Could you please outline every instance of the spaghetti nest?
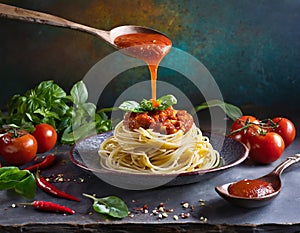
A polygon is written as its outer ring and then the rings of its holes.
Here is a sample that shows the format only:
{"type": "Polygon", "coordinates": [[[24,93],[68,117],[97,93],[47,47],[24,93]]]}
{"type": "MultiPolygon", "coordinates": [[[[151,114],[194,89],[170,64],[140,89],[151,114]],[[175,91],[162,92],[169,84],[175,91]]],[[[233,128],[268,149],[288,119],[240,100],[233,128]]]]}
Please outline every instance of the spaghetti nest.
{"type": "Polygon", "coordinates": [[[114,135],[106,139],[101,145],[99,150],[100,160],[102,167],[107,169],[132,173],[155,174],[174,174],[178,173],[196,171],[213,168],[219,166],[221,161],[218,151],[214,150],[207,137],[202,135],[201,131],[194,123],[190,130],[185,133],[181,130],[173,134],[167,135],[155,132],[151,129],[138,128],[133,131],[127,129],[124,125],[122,120],[116,127],[114,131],[114,135]]]}

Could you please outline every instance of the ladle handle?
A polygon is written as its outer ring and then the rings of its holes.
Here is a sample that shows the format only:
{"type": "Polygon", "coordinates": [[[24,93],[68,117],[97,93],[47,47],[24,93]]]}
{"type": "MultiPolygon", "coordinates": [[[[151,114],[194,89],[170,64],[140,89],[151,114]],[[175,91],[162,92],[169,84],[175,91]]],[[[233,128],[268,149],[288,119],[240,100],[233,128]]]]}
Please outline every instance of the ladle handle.
{"type": "Polygon", "coordinates": [[[105,40],[109,41],[109,32],[93,28],[80,24],[67,20],[63,18],[45,13],[40,12],[21,8],[0,3],[0,16],[6,18],[15,19],[30,22],[61,27],[73,29],[82,31],[98,36],[102,37],[105,40]]]}
{"type": "Polygon", "coordinates": [[[285,161],[284,161],[276,167],[275,168],[273,171],[273,173],[280,175],[281,175],[284,170],[290,166],[295,163],[300,162],[300,154],[296,154],[293,156],[288,157],[285,161]]]}

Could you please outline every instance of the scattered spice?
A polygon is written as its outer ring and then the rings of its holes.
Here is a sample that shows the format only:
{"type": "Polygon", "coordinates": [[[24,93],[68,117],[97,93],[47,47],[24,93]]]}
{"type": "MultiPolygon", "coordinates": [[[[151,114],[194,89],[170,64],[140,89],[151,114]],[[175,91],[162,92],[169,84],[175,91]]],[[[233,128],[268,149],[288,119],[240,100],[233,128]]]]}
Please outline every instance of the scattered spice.
{"type": "MultiPolygon", "coordinates": [[[[135,207],[133,208],[134,214],[130,212],[129,216],[131,217],[135,217],[134,213],[136,214],[142,213],[143,214],[148,214],[148,212],[150,216],[155,216],[157,220],[162,220],[169,217],[170,214],[174,221],[176,221],[180,218],[182,219],[186,219],[190,217],[192,212],[195,210],[195,206],[186,201],[182,201],[180,204],[183,210],[183,212],[178,213],[171,215],[171,213],[174,213],[174,208],[166,208],[164,203],[160,202],[154,209],[150,210],[147,204],[145,204],[141,207],[135,207]]],[[[207,218],[202,216],[201,218],[200,216],[200,221],[204,223],[208,221],[208,219],[207,218]]],[[[200,206],[204,206],[205,204],[205,200],[199,198],[200,206]]],[[[137,201],[133,200],[131,201],[134,203],[137,201]]]]}
{"type": "Polygon", "coordinates": [[[182,207],[186,209],[189,207],[189,203],[187,202],[186,202],[182,204],[182,207]]]}
{"type": "Polygon", "coordinates": [[[43,178],[49,182],[54,183],[70,182],[71,181],[79,183],[83,183],[85,180],[85,179],[80,177],[76,178],[73,179],[64,177],[64,174],[58,173],[60,174],[51,174],[50,176],[43,178]]]}
{"type": "Polygon", "coordinates": [[[207,222],[208,219],[205,217],[201,216],[200,219],[200,221],[205,222],[207,222]]]}
{"type": "Polygon", "coordinates": [[[66,193],[58,189],[43,178],[39,176],[39,175],[37,172],[36,178],[36,182],[38,187],[42,190],[48,193],[54,195],[52,196],[60,197],[66,199],[75,201],[79,202],[80,200],[76,197],[66,193]]]}

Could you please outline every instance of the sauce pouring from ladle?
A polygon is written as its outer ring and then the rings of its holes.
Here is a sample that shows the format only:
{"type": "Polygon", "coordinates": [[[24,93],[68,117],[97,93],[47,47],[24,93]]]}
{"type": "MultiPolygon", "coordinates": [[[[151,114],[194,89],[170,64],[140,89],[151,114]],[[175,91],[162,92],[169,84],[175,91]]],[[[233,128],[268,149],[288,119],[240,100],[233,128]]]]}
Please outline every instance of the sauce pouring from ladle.
{"type": "Polygon", "coordinates": [[[141,26],[131,25],[120,26],[108,31],[98,29],[74,22],[68,20],[60,17],[45,13],[26,9],[0,3],[0,16],[5,18],[14,19],[30,22],[42,24],[49,25],[77,30],[91,34],[99,37],[106,41],[109,44],[117,49],[120,49],[114,42],[116,38],[122,35],[127,34],[139,33],[150,34],[156,34],[164,36],[167,38],[164,34],[160,32],[150,28],[141,26]]]}
{"type": "Polygon", "coordinates": [[[295,163],[300,162],[300,154],[295,154],[294,156],[290,156],[284,161],[276,167],[268,174],[259,178],[255,179],[256,180],[269,183],[273,187],[274,191],[270,194],[265,195],[260,197],[245,197],[233,195],[229,193],[228,189],[231,185],[236,183],[234,182],[225,184],[215,187],[216,192],[222,197],[230,203],[239,206],[247,208],[254,208],[263,206],[269,204],[280,192],[282,187],[281,176],[282,172],[291,165],[295,163]]]}
{"type": "Polygon", "coordinates": [[[98,29],[70,21],[60,17],[45,13],[21,8],[0,3],[0,16],[7,18],[42,24],[49,25],[77,30],[91,34],[101,38],[116,49],[120,49],[126,54],[142,60],[146,62],[149,68],[151,75],[152,96],[153,102],[155,105],[156,95],[156,87],[157,71],[159,63],[168,52],[171,49],[172,43],[170,39],[162,33],[153,29],[146,27],[131,25],[120,26],[108,31],[98,29]]]}

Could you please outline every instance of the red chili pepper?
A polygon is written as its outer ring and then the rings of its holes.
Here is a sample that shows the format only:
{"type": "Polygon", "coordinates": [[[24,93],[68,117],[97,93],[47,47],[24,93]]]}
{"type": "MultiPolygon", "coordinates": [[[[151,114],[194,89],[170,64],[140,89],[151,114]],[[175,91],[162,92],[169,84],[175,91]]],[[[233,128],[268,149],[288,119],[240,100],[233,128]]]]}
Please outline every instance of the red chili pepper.
{"type": "Polygon", "coordinates": [[[56,212],[58,212],[70,214],[74,214],[75,212],[74,210],[64,206],[60,205],[56,203],[44,201],[42,201],[37,200],[31,203],[19,203],[22,205],[30,205],[34,207],[35,209],[43,211],[56,212]]]}
{"type": "Polygon", "coordinates": [[[36,176],[36,182],[38,187],[44,191],[57,197],[65,198],[66,199],[76,201],[80,201],[77,197],[73,196],[62,191],[61,191],[41,177],[40,178],[38,174],[36,176]]]}
{"type": "Polygon", "coordinates": [[[32,165],[28,167],[23,169],[24,170],[34,171],[38,169],[44,169],[50,166],[54,163],[55,159],[56,156],[54,154],[50,154],[48,155],[40,162],[32,165]]]}

